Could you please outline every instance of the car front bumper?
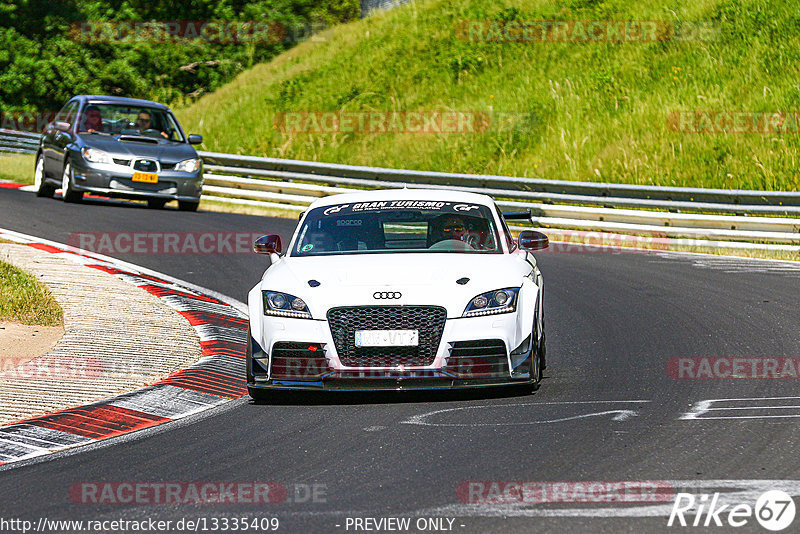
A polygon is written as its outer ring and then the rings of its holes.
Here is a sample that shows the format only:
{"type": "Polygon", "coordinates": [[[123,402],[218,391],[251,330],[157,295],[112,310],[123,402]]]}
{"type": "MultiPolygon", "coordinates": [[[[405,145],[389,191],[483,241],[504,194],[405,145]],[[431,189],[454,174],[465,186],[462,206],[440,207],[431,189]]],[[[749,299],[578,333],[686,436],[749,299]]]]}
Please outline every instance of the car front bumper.
{"type": "Polygon", "coordinates": [[[73,175],[73,186],[76,191],[88,192],[111,197],[134,199],[142,199],[153,198],[168,200],[198,201],[202,191],[203,179],[202,168],[196,173],[181,172],[172,170],[163,170],[158,173],[158,182],[153,184],[133,181],[133,169],[127,166],[113,164],[97,164],[89,163],[81,158],[74,158],[72,163],[73,175]]]}
{"type": "Polygon", "coordinates": [[[261,390],[295,389],[304,390],[427,390],[477,388],[522,385],[531,382],[531,355],[535,353],[535,343],[531,334],[531,323],[520,331],[519,318],[515,312],[490,316],[446,319],[433,361],[428,365],[355,366],[345,364],[338,354],[328,321],[262,316],[260,327],[255,327],[255,337],[251,337],[248,346],[248,387],[261,390]],[[293,356],[288,358],[281,356],[287,352],[293,356]]]}

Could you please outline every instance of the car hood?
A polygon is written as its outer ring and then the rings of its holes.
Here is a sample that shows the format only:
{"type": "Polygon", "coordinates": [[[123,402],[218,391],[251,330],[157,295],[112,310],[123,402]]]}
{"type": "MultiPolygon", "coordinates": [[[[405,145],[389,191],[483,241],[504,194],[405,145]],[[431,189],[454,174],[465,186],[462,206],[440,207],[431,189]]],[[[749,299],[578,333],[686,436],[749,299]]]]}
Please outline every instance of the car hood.
{"type": "Polygon", "coordinates": [[[79,136],[85,146],[100,149],[115,156],[119,156],[129,159],[136,157],[156,159],[163,162],[176,162],[197,157],[197,153],[191,145],[184,143],[164,143],[154,144],[131,141],[119,141],[120,136],[111,136],[99,134],[89,134],[79,136]]]}
{"type": "Polygon", "coordinates": [[[497,289],[521,286],[524,277],[533,270],[523,254],[426,253],[422,254],[389,254],[283,258],[269,267],[265,273],[260,285],[261,290],[281,291],[305,300],[314,318],[323,318],[329,308],[340,306],[386,305],[436,305],[446,307],[449,317],[460,317],[468,302],[478,294],[497,289]],[[380,292],[400,292],[400,298],[374,298],[380,292]],[[311,279],[320,283],[318,287],[309,286],[311,279]],[[465,284],[456,283],[463,278],[469,279],[465,284]]]}

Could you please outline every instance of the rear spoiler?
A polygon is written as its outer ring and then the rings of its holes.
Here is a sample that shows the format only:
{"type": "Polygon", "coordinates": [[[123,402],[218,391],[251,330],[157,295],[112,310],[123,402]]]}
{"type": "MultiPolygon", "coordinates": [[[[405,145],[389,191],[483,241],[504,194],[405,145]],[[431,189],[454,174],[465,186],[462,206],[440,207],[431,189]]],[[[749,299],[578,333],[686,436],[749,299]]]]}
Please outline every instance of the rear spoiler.
{"type": "Polygon", "coordinates": [[[530,209],[526,209],[524,210],[516,211],[502,212],[502,215],[505,220],[531,220],[532,215],[530,209]]]}

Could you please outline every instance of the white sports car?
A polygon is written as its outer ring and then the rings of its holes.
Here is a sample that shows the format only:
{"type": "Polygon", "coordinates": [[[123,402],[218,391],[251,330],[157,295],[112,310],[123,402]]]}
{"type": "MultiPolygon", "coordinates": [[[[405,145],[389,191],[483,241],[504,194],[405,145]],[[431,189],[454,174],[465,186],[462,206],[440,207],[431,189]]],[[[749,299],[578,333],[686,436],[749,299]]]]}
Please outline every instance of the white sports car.
{"type": "Polygon", "coordinates": [[[430,389],[520,385],[536,389],[545,365],[545,339],[543,315],[543,279],[531,251],[548,247],[548,238],[539,232],[523,231],[515,242],[504,219],[530,217],[530,212],[501,213],[491,197],[470,193],[436,190],[407,189],[374,191],[335,195],[315,201],[303,215],[285,253],[278,235],[261,236],[254,245],[255,252],[271,255],[271,263],[260,281],[248,294],[250,332],[247,353],[247,382],[250,395],[259,400],[275,389],[352,390],[430,389]]]}

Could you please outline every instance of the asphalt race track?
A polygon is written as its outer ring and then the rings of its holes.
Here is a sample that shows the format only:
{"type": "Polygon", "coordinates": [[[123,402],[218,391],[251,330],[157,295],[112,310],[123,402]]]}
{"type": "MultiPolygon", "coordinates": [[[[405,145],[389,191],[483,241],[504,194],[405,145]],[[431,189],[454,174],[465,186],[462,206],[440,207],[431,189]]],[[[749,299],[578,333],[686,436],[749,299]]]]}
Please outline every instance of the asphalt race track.
{"type": "MultiPolygon", "coordinates": [[[[542,386],[535,394],[439,394],[290,396],[273,405],[255,405],[247,397],[198,416],[83,450],[0,471],[0,518],[89,520],[278,517],[281,532],[355,532],[353,518],[412,517],[453,519],[453,532],[529,532],[533,531],[618,532],[666,531],[671,501],[647,505],[613,502],[504,503],[487,505],[464,503],[462,490],[469,481],[656,481],[702,494],[758,488],[757,494],[781,484],[791,495],[800,495],[800,424],[800,382],[792,379],[673,379],[666,369],[672,358],[800,358],[799,268],[781,264],[675,254],[561,252],[538,255],[545,281],[548,366],[542,386]],[[287,488],[288,499],[275,504],[84,504],[69,496],[72,486],[86,482],[276,482],[287,488]],[[306,499],[306,488],[317,486],[317,499],[306,499]]],[[[209,212],[183,213],[173,209],[154,211],[138,204],[88,200],[78,206],[36,197],[32,193],[0,189],[0,227],[66,243],[73,232],[276,232],[288,239],[295,221],[209,212]]],[[[108,254],[214,290],[241,301],[263,272],[267,260],[253,254],[108,254]]],[[[743,532],[760,528],[752,517],[743,532]]]]}

